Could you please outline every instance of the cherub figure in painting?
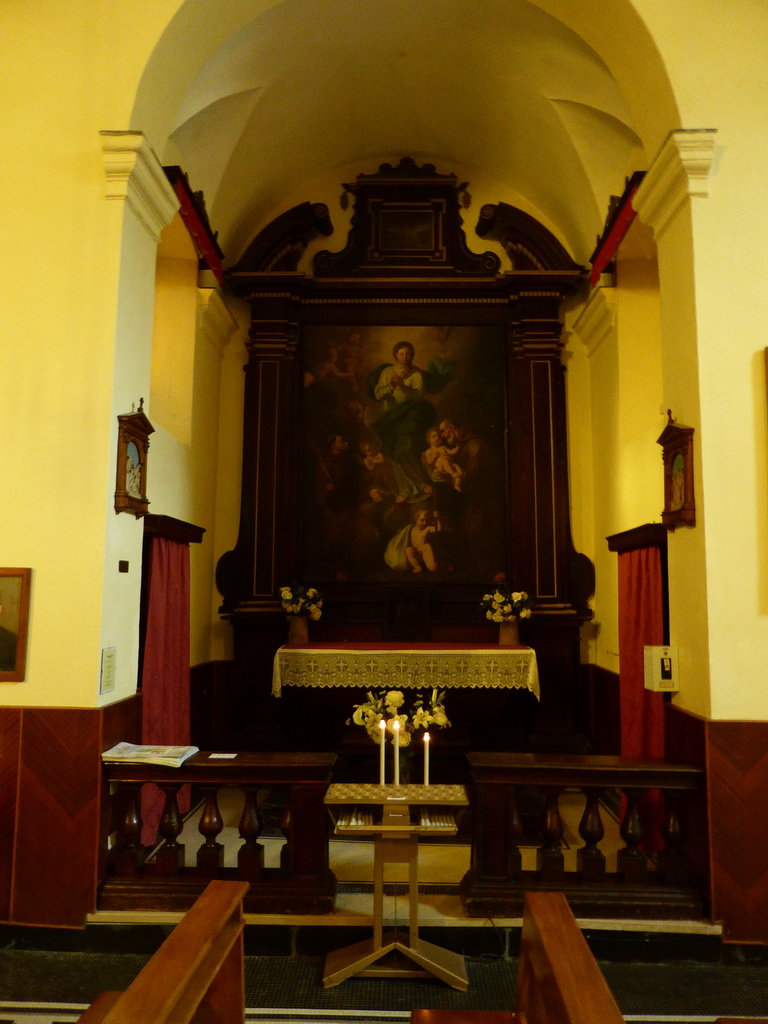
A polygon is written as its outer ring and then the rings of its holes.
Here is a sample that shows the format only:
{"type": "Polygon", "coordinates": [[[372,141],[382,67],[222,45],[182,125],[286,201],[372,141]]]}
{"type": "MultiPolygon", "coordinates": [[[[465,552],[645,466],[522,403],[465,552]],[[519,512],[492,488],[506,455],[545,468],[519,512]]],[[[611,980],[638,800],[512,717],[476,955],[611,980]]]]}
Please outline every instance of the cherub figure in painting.
{"type": "Polygon", "coordinates": [[[427,510],[423,509],[416,512],[414,525],[410,529],[410,542],[406,548],[406,556],[414,573],[421,572],[425,568],[431,571],[435,571],[438,565],[434,550],[430,542],[431,535],[437,533],[440,528],[438,513],[434,511],[431,516],[427,510]]]}
{"type": "Polygon", "coordinates": [[[440,531],[441,527],[438,513],[422,508],[415,511],[413,523],[405,525],[390,541],[384,555],[385,561],[390,567],[398,571],[406,571],[409,567],[413,573],[421,573],[425,568],[432,573],[438,569],[438,561],[432,542],[434,536],[440,531]]]}

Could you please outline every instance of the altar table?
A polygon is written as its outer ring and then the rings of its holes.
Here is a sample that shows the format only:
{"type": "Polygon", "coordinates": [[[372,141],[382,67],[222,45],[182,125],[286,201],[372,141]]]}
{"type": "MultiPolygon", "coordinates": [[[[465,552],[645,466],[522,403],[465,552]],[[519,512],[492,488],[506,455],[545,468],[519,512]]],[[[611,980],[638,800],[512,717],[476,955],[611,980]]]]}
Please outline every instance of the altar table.
{"type": "Polygon", "coordinates": [[[279,698],[283,686],[324,688],[329,687],[363,688],[367,690],[394,689],[454,689],[463,688],[526,689],[540,699],[539,679],[535,652],[531,648],[496,645],[419,643],[311,643],[304,645],[285,645],[276,652],[273,665],[272,694],[279,698]]]}

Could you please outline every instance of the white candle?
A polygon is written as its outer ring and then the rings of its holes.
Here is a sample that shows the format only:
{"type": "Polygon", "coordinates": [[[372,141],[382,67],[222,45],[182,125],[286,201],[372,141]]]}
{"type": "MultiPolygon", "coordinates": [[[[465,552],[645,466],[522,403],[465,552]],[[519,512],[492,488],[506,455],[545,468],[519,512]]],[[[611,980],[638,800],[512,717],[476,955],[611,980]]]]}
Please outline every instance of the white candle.
{"type": "Polygon", "coordinates": [[[380,734],[380,785],[385,785],[385,751],[386,729],[386,722],[384,718],[381,718],[379,722],[380,734]]]}
{"type": "Polygon", "coordinates": [[[394,719],[393,724],[394,763],[394,785],[399,786],[400,784],[399,773],[399,734],[400,724],[398,719],[394,719]]]}
{"type": "Polygon", "coordinates": [[[430,737],[429,733],[425,731],[423,741],[424,739],[424,785],[429,785],[429,761],[430,741],[430,737]]]}

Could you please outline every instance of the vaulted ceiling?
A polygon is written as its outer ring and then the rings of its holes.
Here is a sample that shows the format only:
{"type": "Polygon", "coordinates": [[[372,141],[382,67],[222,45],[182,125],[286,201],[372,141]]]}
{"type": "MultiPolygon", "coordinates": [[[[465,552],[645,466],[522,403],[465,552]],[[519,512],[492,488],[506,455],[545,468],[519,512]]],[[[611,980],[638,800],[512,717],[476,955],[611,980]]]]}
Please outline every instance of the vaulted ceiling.
{"type": "MultiPolygon", "coordinates": [[[[621,193],[626,175],[648,164],[628,101],[604,59],[578,33],[538,5],[521,0],[286,0],[270,4],[253,0],[253,17],[247,17],[247,3],[237,3],[241,15],[227,35],[211,21],[211,43],[176,90],[160,152],[165,163],[180,163],[195,189],[203,189],[211,219],[230,263],[235,262],[249,240],[291,199],[317,201],[312,184],[338,173],[339,186],[353,171],[374,172],[381,161],[407,156],[434,163],[439,171],[481,177],[499,190],[498,201],[522,196],[529,209],[553,225],[578,262],[586,262],[603,224],[610,195],[621,193]]],[[[216,19],[217,4],[210,4],[209,18],[216,19]]],[[[179,31],[173,45],[184,45],[179,31]]]]}

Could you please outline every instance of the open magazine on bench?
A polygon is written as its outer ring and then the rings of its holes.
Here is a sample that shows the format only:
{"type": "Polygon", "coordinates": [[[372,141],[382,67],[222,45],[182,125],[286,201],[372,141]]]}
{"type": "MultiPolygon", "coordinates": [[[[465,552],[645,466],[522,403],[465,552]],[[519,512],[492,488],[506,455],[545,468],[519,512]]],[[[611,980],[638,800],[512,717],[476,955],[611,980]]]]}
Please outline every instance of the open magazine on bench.
{"type": "Polygon", "coordinates": [[[198,752],[199,748],[195,746],[145,745],[139,745],[123,741],[102,753],[102,760],[114,762],[155,764],[173,767],[179,767],[189,758],[198,752]]]}

